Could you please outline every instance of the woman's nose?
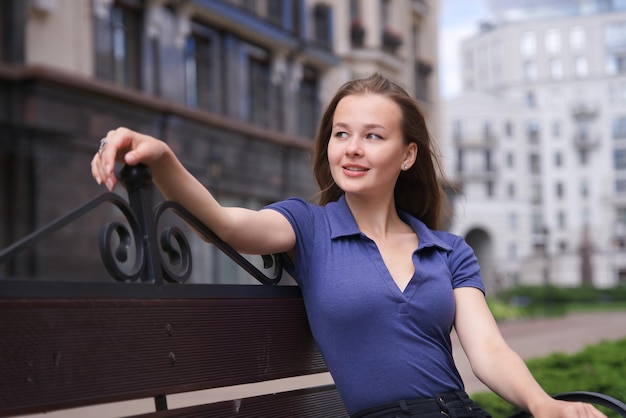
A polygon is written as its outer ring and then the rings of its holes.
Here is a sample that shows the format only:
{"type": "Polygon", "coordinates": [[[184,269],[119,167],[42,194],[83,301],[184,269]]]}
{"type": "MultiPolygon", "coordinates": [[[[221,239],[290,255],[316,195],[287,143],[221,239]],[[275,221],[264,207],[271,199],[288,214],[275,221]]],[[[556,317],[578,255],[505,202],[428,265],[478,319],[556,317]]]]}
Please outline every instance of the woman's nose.
{"type": "Polygon", "coordinates": [[[358,137],[354,136],[351,136],[346,146],[346,154],[351,155],[361,155],[362,153],[362,146],[361,142],[358,137]]]}

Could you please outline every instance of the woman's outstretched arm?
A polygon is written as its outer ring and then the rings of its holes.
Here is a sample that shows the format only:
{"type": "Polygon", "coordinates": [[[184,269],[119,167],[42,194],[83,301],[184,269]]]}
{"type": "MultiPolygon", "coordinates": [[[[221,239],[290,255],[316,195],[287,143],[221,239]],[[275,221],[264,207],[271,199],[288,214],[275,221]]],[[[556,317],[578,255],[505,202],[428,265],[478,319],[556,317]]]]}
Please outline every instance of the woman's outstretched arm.
{"type": "Polygon", "coordinates": [[[236,207],[223,207],[212,195],[182,164],[167,144],[153,137],[124,128],[109,131],[105,139],[105,144],[93,158],[91,163],[92,175],[98,184],[105,184],[109,190],[113,190],[117,182],[114,170],[116,161],[132,166],[141,163],[150,167],[154,182],[166,199],[177,202],[182,205],[227,243],[240,253],[255,254],[268,254],[292,251],[295,244],[295,234],[289,222],[278,212],[271,210],[263,210],[259,211],[236,207]]]}

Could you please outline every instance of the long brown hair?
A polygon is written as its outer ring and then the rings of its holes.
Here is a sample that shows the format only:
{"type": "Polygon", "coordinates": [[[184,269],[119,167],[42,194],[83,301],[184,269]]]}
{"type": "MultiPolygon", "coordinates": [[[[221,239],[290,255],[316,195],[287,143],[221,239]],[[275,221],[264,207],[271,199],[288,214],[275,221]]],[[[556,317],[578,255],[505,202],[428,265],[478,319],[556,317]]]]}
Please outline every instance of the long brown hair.
{"type": "Polygon", "coordinates": [[[415,163],[407,171],[401,171],[394,189],[394,196],[396,208],[407,212],[419,219],[432,229],[440,228],[444,205],[443,177],[440,164],[423,115],[417,102],[401,87],[377,72],[367,78],[350,81],[341,86],[323,114],[315,141],[313,160],[313,173],[320,190],[317,202],[322,205],[338,200],[344,193],[333,180],[328,161],[327,148],[331,136],[334,113],[340,100],[349,95],[379,94],[388,97],[400,107],[402,114],[401,129],[403,133],[405,144],[416,142],[418,150],[415,163]]]}

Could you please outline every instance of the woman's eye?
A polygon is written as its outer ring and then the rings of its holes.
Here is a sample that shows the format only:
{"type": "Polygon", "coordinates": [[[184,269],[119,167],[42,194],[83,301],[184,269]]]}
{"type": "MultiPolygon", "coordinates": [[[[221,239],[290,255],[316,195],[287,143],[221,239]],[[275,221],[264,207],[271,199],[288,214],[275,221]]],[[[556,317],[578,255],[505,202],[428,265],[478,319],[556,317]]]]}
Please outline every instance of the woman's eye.
{"type": "Polygon", "coordinates": [[[366,136],[367,139],[382,139],[382,137],[381,136],[376,134],[371,133],[366,136]]]}
{"type": "Polygon", "coordinates": [[[346,132],[342,131],[337,131],[334,136],[338,138],[345,138],[349,135],[346,132]]]}

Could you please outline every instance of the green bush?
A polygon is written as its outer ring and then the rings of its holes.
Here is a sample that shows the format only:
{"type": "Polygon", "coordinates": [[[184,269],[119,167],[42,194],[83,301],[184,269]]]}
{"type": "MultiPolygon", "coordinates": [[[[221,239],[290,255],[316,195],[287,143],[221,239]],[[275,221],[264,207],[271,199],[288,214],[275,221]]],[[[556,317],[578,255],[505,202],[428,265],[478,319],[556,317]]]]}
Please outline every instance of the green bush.
{"type": "MultiPolygon", "coordinates": [[[[615,341],[605,341],[595,345],[589,346],[577,353],[570,355],[562,353],[556,353],[545,357],[528,360],[527,365],[537,380],[547,392],[554,395],[560,393],[572,391],[586,391],[603,393],[614,397],[623,401],[626,400],[626,338],[615,341]]],[[[513,414],[517,409],[515,408],[491,392],[472,393],[472,398],[495,417],[507,417],[513,414]]]]}
{"type": "Polygon", "coordinates": [[[573,311],[606,309],[615,308],[626,309],[626,286],[621,286],[603,289],[590,286],[570,287],[542,286],[519,286],[502,291],[487,300],[496,320],[500,321],[509,319],[558,316],[573,311]]]}

